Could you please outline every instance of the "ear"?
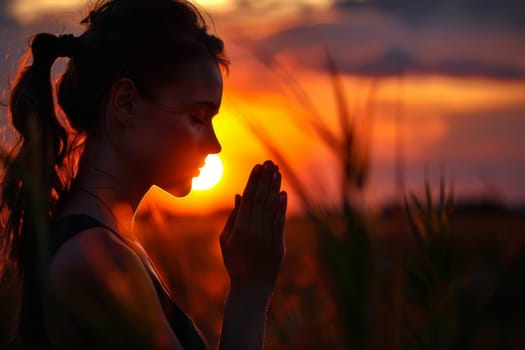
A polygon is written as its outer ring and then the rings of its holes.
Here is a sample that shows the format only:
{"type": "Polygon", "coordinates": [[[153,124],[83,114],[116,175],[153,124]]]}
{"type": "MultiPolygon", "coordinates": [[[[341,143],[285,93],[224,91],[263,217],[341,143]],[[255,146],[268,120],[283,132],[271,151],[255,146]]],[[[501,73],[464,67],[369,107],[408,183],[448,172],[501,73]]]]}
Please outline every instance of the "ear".
{"type": "Polygon", "coordinates": [[[122,125],[128,125],[134,121],[137,101],[138,91],[134,82],[128,78],[121,78],[116,81],[113,84],[108,101],[110,109],[117,122],[118,122],[122,125]]]}

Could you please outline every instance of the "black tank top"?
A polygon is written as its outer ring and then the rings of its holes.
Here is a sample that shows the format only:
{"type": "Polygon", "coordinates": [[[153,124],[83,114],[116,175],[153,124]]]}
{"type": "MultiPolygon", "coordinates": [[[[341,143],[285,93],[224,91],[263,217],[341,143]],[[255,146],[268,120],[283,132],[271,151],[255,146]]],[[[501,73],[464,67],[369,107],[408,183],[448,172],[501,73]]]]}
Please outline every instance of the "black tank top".
{"type": "MultiPolygon", "coordinates": [[[[41,267],[29,264],[24,272],[23,283],[20,325],[20,333],[24,349],[36,349],[53,350],[45,332],[43,321],[43,308],[42,299],[43,295],[42,280],[39,276],[38,270],[47,272],[47,265],[43,271],[41,267]]],[[[184,349],[205,350],[207,347],[205,341],[193,322],[183,310],[175,303],[174,299],[157,275],[147,257],[141,257],[153,283],[166,318],[179,341],[184,349]]],[[[127,244],[120,236],[110,228],[89,216],[80,214],[63,217],[51,223],[49,233],[49,257],[53,256],[64,242],[77,234],[90,228],[103,227],[108,229],[127,244]]]]}

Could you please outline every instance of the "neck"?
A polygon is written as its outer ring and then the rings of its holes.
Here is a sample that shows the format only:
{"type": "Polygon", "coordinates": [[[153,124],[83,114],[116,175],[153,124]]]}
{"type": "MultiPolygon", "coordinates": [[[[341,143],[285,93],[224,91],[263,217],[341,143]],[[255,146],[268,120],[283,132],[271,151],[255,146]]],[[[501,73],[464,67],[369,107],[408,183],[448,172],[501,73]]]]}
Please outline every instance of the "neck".
{"type": "Polygon", "coordinates": [[[80,161],[78,173],[71,186],[69,199],[64,208],[65,213],[82,213],[92,216],[125,236],[132,238],[132,230],[134,214],[142,198],[148,189],[138,179],[134,178],[123,162],[122,158],[117,154],[106,148],[103,152],[92,145],[87,144],[80,161]]]}
{"type": "Polygon", "coordinates": [[[128,238],[133,238],[133,222],[135,209],[127,202],[117,199],[111,189],[88,185],[79,181],[72,186],[70,191],[71,199],[70,205],[68,209],[87,214],[91,216],[128,238]]]}

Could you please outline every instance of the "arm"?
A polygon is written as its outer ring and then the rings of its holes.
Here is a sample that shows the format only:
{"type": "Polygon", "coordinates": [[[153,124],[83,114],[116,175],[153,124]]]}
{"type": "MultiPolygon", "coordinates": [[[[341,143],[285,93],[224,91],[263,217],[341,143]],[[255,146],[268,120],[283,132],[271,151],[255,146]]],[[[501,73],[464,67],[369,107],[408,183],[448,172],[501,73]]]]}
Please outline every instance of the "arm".
{"type": "Polygon", "coordinates": [[[74,324],[82,336],[79,342],[87,342],[93,347],[99,349],[125,348],[130,349],[162,349],[183,350],[164,315],[154,287],[140,258],[127,246],[104,228],[94,228],[81,233],[64,244],[55,256],[49,270],[48,291],[44,304],[46,317],[45,322],[48,335],[53,345],[59,348],[72,348],[80,345],[72,343],[64,329],[74,324]]]}
{"type": "Polygon", "coordinates": [[[232,287],[229,292],[225,306],[221,338],[220,349],[263,349],[263,343],[266,319],[266,313],[269,302],[269,294],[268,294],[257,289],[253,290],[232,287]]]}
{"type": "Polygon", "coordinates": [[[222,332],[220,342],[220,349],[262,349],[264,336],[267,307],[279,273],[285,250],[284,229],[287,197],[285,192],[280,192],[281,176],[277,167],[270,162],[265,162],[264,166],[256,165],[253,169],[242,197],[236,196],[235,206],[227,222],[220,239],[224,262],[230,277],[231,285],[225,307],[222,332]]]}

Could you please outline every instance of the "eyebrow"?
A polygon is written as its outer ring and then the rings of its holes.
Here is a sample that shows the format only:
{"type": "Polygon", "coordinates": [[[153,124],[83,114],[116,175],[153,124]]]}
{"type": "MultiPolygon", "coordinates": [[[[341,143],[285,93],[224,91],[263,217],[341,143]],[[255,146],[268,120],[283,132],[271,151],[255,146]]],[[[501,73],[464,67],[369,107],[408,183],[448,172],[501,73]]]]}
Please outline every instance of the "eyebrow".
{"type": "Polygon", "coordinates": [[[152,103],[163,110],[167,112],[176,113],[182,113],[186,110],[196,107],[203,107],[207,109],[210,113],[210,118],[218,114],[220,106],[213,102],[208,100],[202,100],[200,101],[196,101],[182,106],[178,108],[157,103],[152,103]]]}
{"type": "Polygon", "coordinates": [[[194,107],[201,107],[199,106],[205,107],[214,115],[218,113],[219,109],[219,105],[211,101],[205,100],[200,100],[202,101],[197,101],[192,103],[188,105],[189,108],[194,107]]]}

